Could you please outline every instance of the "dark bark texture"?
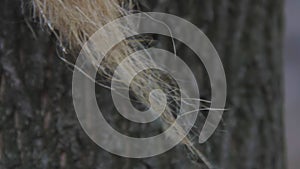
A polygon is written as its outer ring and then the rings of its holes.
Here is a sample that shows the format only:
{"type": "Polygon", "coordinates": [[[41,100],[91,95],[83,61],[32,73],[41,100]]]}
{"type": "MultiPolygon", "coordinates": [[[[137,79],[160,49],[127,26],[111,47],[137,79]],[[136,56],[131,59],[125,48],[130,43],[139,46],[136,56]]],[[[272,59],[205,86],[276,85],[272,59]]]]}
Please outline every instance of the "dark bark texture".
{"type": "MultiPolygon", "coordinates": [[[[131,159],[119,157],[106,152],[91,141],[81,128],[75,114],[72,102],[71,90],[72,70],[57,57],[57,47],[54,39],[37,24],[31,23],[27,12],[31,10],[28,1],[6,0],[1,0],[0,11],[0,127],[0,169],[44,169],[63,168],[132,169],[160,169],[205,168],[198,159],[194,162],[188,158],[189,154],[182,146],[178,146],[164,154],[156,157],[145,159],[131,159]]],[[[229,169],[285,169],[285,159],[283,117],[282,56],[283,0],[152,0],[140,2],[144,10],[164,12],[178,15],[192,22],[206,33],[216,48],[223,62],[227,76],[228,92],[227,105],[222,124],[210,140],[199,147],[213,164],[216,168],[229,169]]],[[[178,45],[179,53],[188,53],[184,48],[178,45]]],[[[209,93],[208,84],[203,84],[203,91],[209,93]]],[[[113,109],[112,105],[107,108],[113,109]]]]}

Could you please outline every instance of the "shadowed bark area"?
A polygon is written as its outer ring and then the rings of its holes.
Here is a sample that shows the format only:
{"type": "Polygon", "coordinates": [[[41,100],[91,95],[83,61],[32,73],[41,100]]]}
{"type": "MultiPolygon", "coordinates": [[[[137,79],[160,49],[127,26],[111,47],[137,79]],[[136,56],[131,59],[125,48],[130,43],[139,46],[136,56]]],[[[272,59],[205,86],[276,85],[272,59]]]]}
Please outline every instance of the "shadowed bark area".
{"type": "MultiPolygon", "coordinates": [[[[143,169],[160,169],[205,168],[198,159],[196,164],[188,159],[189,154],[179,146],[164,154],[156,157],[145,159],[131,159],[118,157],[106,152],[91,141],[81,128],[73,108],[71,90],[72,70],[57,57],[55,39],[42,30],[40,26],[30,23],[27,12],[31,10],[27,1],[1,0],[0,13],[0,107],[0,169],[18,168],[22,169],[41,168],[49,169],[56,168],[143,169]]],[[[285,169],[285,163],[283,117],[282,65],[281,51],[282,47],[283,4],[282,0],[177,0],[155,0],[141,3],[145,10],[165,12],[177,15],[186,18],[204,31],[215,46],[223,62],[227,76],[228,92],[227,104],[223,122],[210,140],[199,147],[217,168],[232,169],[285,169]]],[[[200,93],[209,93],[209,85],[203,82],[200,93]]],[[[190,53],[182,45],[178,45],[179,54],[185,54],[190,53]]],[[[105,109],[112,110],[114,105],[105,102],[105,109]]],[[[117,123],[119,118],[112,118],[112,123],[117,123]]],[[[99,97],[105,99],[106,95],[99,93],[99,97]]],[[[166,40],[165,46],[171,45],[166,40]]]]}
{"type": "Polygon", "coordinates": [[[273,169],[275,168],[280,169],[285,168],[285,158],[283,116],[282,50],[283,24],[283,0],[225,0],[179,1],[176,3],[170,0],[164,1],[157,1],[152,1],[151,7],[158,11],[164,11],[184,17],[202,29],[208,36],[216,48],[222,60],[226,72],[228,88],[227,109],[224,114],[223,126],[221,125],[209,142],[201,146],[208,157],[218,165],[218,168],[273,169]]]}

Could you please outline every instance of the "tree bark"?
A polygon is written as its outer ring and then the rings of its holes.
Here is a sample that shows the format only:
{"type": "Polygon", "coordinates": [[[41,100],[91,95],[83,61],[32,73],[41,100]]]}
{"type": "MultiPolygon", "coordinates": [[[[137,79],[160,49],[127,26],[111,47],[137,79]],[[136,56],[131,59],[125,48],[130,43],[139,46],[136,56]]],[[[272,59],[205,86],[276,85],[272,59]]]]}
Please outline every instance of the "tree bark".
{"type": "MultiPolygon", "coordinates": [[[[0,87],[0,169],[20,168],[24,169],[37,168],[98,168],[102,169],[131,168],[143,169],[156,168],[172,169],[181,168],[204,168],[199,161],[193,163],[187,158],[188,154],[179,146],[162,155],[147,159],[132,159],[117,157],[101,149],[89,139],[80,126],[73,108],[71,92],[72,70],[57,57],[55,39],[41,29],[40,25],[30,23],[28,12],[30,8],[26,1],[1,0],[0,13],[0,76],[1,80],[0,87]]],[[[217,168],[230,169],[286,169],[285,162],[283,115],[282,56],[283,0],[212,0],[154,0],[147,3],[140,1],[145,10],[164,12],[178,15],[187,19],[203,30],[208,36],[216,48],[223,62],[227,76],[228,92],[227,105],[222,124],[210,140],[199,147],[217,168]]],[[[203,83],[202,92],[209,94],[209,85],[203,83]]],[[[187,49],[178,46],[179,53],[188,53],[187,49]]],[[[112,109],[114,105],[109,105],[107,109],[112,109]]]]}

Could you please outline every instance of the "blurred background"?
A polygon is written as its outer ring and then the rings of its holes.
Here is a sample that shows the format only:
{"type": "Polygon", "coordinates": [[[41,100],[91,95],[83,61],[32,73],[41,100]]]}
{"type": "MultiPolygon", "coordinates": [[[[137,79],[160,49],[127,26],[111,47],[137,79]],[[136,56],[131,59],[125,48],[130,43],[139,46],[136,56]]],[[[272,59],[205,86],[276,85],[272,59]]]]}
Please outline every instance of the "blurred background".
{"type": "Polygon", "coordinates": [[[289,169],[298,169],[300,165],[300,121],[299,123],[300,117],[299,107],[300,99],[300,67],[300,30],[299,14],[300,6],[300,0],[286,0],[286,5],[285,9],[286,17],[286,27],[285,46],[284,50],[285,72],[285,86],[286,102],[285,106],[286,114],[285,119],[286,131],[288,155],[288,161],[289,169]]]}

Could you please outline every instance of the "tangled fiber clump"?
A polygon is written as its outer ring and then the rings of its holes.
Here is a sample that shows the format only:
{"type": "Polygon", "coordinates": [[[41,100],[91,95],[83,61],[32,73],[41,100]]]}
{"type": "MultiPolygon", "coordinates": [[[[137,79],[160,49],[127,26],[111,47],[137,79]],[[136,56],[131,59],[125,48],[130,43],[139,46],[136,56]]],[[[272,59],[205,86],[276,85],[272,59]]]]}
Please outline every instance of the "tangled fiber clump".
{"type": "MultiPolygon", "coordinates": [[[[67,44],[69,51],[80,49],[92,34],[109,22],[117,18],[130,14],[130,10],[134,8],[134,3],[130,0],[128,2],[124,2],[124,0],[95,0],[91,1],[83,0],[32,0],[33,4],[34,14],[39,17],[42,24],[48,26],[50,30],[54,33],[61,45],[68,43],[67,44]]],[[[152,89],[163,88],[162,91],[174,91],[174,86],[166,84],[162,87],[160,77],[154,72],[148,71],[134,79],[138,85],[133,86],[131,89],[133,93],[137,96],[139,101],[145,105],[149,105],[149,94],[152,89]],[[151,84],[147,83],[151,80],[151,84]],[[148,84],[147,86],[143,85],[144,84],[148,84]]],[[[109,79],[111,79],[111,73],[115,67],[117,65],[129,54],[133,52],[134,48],[132,42],[140,46],[144,46],[140,43],[140,39],[136,39],[132,39],[123,41],[116,47],[115,47],[111,57],[101,64],[99,70],[109,79]]],[[[172,104],[168,104],[163,115],[163,119],[166,124],[173,124],[176,119],[172,114],[175,105],[180,105],[178,97],[175,94],[170,96],[173,100],[172,104]]],[[[190,139],[187,137],[181,142],[188,147],[190,151],[203,160],[206,165],[210,168],[212,168],[210,163],[206,159],[199,150],[196,149],[190,139]]],[[[136,66],[141,66],[141,64],[149,64],[148,60],[137,62],[133,62],[122,70],[123,72],[134,73],[136,66]]],[[[97,66],[97,59],[92,56],[88,58],[89,60],[97,66]]],[[[180,134],[182,130],[182,127],[178,125],[176,127],[180,134]]],[[[115,31],[117,37],[119,32],[121,32],[117,27],[115,31]]],[[[120,81],[127,77],[120,77],[120,81]]]]}

